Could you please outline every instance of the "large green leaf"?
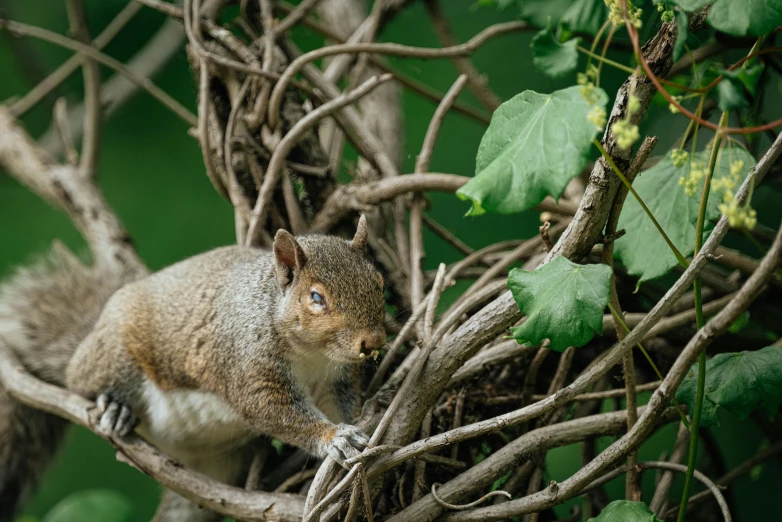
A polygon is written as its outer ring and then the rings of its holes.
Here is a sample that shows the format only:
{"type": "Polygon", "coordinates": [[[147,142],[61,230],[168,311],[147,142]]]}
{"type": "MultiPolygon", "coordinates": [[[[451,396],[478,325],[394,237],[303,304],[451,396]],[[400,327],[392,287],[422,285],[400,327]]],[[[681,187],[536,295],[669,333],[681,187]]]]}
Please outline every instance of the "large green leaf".
{"type": "Polygon", "coordinates": [[[132,520],[132,508],[130,502],[122,495],[116,491],[100,489],[93,489],[79,492],[72,494],[60,502],[46,514],[42,522],[128,522],[132,520]]]}
{"type": "Polygon", "coordinates": [[[575,70],[578,64],[578,52],[576,48],[580,39],[575,38],[561,44],[556,38],[552,30],[548,29],[544,29],[535,36],[531,43],[534,65],[546,75],[555,78],[563,76],[575,70]]]}
{"type": "Polygon", "coordinates": [[[534,26],[543,28],[552,25],[557,25],[565,12],[571,6],[572,0],[520,0],[521,8],[520,14],[522,19],[534,26]]]}
{"type": "Polygon", "coordinates": [[[572,32],[580,33],[597,34],[607,17],[605,0],[576,0],[564,13],[561,19],[563,24],[572,32]]]}
{"type": "Polygon", "coordinates": [[[550,348],[561,352],[571,346],[582,346],[592,339],[595,332],[602,333],[603,312],[608,303],[610,291],[611,268],[606,265],[578,265],[559,255],[547,264],[532,272],[514,268],[509,274],[508,285],[519,308],[526,316],[525,322],[511,330],[512,335],[521,343],[528,342],[538,346],[545,338],[550,340],[550,348]]]}
{"type": "MultiPolygon", "coordinates": [[[[481,140],[476,161],[476,176],[456,193],[463,199],[470,199],[473,204],[469,214],[477,215],[486,211],[500,213],[513,213],[529,209],[541,202],[548,195],[559,198],[570,180],[581,172],[587,162],[592,141],[598,131],[593,123],[586,119],[591,108],[579,91],[579,87],[575,86],[546,95],[526,90],[504,103],[494,113],[488,129],[481,140]]],[[[597,89],[600,107],[605,107],[607,97],[603,89],[597,89]]]]}
{"type": "MultiPolygon", "coordinates": [[[[702,179],[694,196],[688,196],[679,182],[680,178],[690,176],[691,162],[679,168],[674,167],[670,151],[660,162],[640,175],[635,181],[633,186],[679,251],[686,257],[693,253],[699,202],[703,181],[702,179]]],[[[652,222],[633,195],[628,195],[618,223],[619,229],[625,229],[626,234],[615,242],[615,256],[622,261],[630,274],[640,276],[640,281],[650,280],[663,275],[678,264],[676,258],[652,222]]],[[[720,151],[713,176],[715,180],[730,176],[730,164],[737,161],[743,161],[739,179],[744,180],[755,160],[741,147],[733,146],[720,151]]],[[[707,207],[707,222],[705,228],[708,232],[711,228],[710,220],[719,218],[719,205],[722,195],[712,190],[707,207]]],[[[695,154],[693,160],[707,166],[710,151],[703,151],[695,154]]]]}
{"type": "MultiPolygon", "coordinates": [[[[701,427],[720,426],[717,411],[722,408],[742,421],[752,412],[757,409],[762,409],[770,416],[774,416],[782,403],[782,347],[770,346],[759,350],[719,354],[706,362],[706,382],[701,421],[701,427]]],[[[696,364],[682,383],[676,395],[678,400],[687,404],[690,412],[694,411],[698,371],[696,364]]]]}
{"type": "Polygon", "coordinates": [[[618,500],[612,502],[605,507],[597,517],[589,519],[589,522],[662,522],[654,514],[644,502],[634,502],[623,500],[618,500]]]}
{"type": "Polygon", "coordinates": [[[782,0],[672,0],[687,11],[695,11],[713,2],[707,17],[707,22],[716,29],[732,35],[743,36],[748,34],[759,36],[770,32],[782,23],[782,0]]]}

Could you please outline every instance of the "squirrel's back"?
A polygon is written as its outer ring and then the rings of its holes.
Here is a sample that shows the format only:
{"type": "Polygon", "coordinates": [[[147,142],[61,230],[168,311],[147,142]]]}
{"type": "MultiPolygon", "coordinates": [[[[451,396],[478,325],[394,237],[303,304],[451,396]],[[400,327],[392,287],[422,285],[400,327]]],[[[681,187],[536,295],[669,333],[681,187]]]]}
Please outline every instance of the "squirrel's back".
{"type": "MultiPolygon", "coordinates": [[[[93,326],[106,302],[115,291],[129,281],[130,277],[85,264],[58,243],[50,253],[27,267],[20,268],[0,285],[0,341],[12,350],[30,372],[48,382],[60,385],[64,383],[65,369],[77,345],[93,326]]],[[[55,453],[67,423],[52,415],[22,405],[10,398],[4,390],[0,389],[0,469],[0,522],[11,522],[17,508],[32,491],[55,453]]]]}

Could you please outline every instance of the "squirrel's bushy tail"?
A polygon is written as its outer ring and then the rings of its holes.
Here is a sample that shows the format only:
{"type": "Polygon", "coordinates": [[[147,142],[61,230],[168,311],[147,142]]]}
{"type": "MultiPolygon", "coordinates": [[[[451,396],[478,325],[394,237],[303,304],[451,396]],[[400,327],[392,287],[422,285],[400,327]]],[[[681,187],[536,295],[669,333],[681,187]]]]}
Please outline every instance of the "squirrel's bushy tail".
{"type": "MultiPolygon", "coordinates": [[[[63,385],[67,364],[79,343],[87,334],[98,317],[103,306],[110,296],[125,283],[124,277],[106,270],[85,265],[63,246],[56,243],[52,253],[32,265],[20,269],[0,286],[0,341],[10,348],[30,372],[39,378],[53,384],[63,385]]],[[[67,423],[58,417],[25,406],[14,400],[0,386],[0,522],[12,521],[17,509],[35,488],[49,462],[56,452],[67,423]]]]}

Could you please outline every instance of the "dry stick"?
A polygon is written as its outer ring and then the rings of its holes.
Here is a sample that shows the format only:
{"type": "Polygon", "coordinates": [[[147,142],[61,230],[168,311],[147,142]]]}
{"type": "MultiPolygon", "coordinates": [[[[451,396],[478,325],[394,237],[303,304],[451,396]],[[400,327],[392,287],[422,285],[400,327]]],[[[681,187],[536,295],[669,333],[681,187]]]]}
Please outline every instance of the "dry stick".
{"type": "Polygon", "coordinates": [[[52,157],[38,147],[14,119],[7,108],[0,106],[0,167],[55,207],[65,211],[85,238],[91,249],[96,263],[120,272],[145,273],[146,269],[128,240],[129,236],[107,204],[102,195],[90,179],[77,175],[73,167],[57,164],[52,157]]]}
{"type": "Polygon", "coordinates": [[[191,126],[197,126],[197,117],[164,91],[147,78],[140,77],[120,62],[102,53],[93,47],[81,43],[43,28],[33,26],[18,22],[0,19],[0,30],[4,29],[17,36],[28,36],[44,40],[54,44],[82,54],[112,69],[121,74],[140,88],[149,94],[191,126]]]}
{"type": "MultiPolygon", "coordinates": [[[[433,102],[439,103],[445,95],[428,85],[413,78],[390,66],[386,63],[374,56],[369,56],[370,63],[382,71],[393,74],[395,80],[405,87],[433,102]]],[[[316,19],[310,17],[303,20],[303,24],[331,40],[337,43],[345,43],[344,38],[334,32],[330,26],[316,19]]],[[[484,124],[488,124],[491,116],[462,102],[454,102],[453,110],[484,124]]],[[[282,10],[290,13],[294,6],[286,2],[282,1],[275,4],[282,10]]],[[[143,0],[147,2],[155,0],[143,0]]]]}
{"type": "Polygon", "coordinates": [[[455,510],[466,510],[477,506],[484,502],[488,499],[495,496],[505,496],[509,499],[511,499],[512,495],[505,491],[499,491],[499,490],[488,493],[477,500],[467,504],[457,505],[446,502],[437,495],[436,488],[443,484],[437,483],[433,483],[431,490],[432,498],[441,506],[446,509],[455,510]]]}
{"type": "MultiPolygon", "coordinates": [[[[735,300],[731,303],[695,334],[682,351],[660,387],[651,397],[647,407],[634,427],[630,431],[570,478],[557,486],[556,492],[550,488],[542,492],[495,507],[478,509],[472,512],[470,517],[446,517],[451,522],[477,519],[486,520],[496,520],[548,508],[576,494],[605,469],[634,449],[648,437],[657,416],[661,414],[702,350],[706,348],[718,336],[725,332],[741,313],[745,311],[772,277],[782,258],[782,228],[781,227],[772,246],[757,270],[741,288],[735,300]]],[[[727,218],[723,216],[700,252],[693,260],[690,267],[702,265],[703,253],[714,249],[717,243],[727,231],[727,218]]],[[[747,195],[750,176],[738,195],[741,202],[747,195]]],[[[642,328],[638,326],[624,341],[633,340],[633,334],[642,328]]],[[[691,275],[695,270],[688,268],[685,274],[691,275]]],[[[761,162],[769,158],[768,152],[761,162]]],[[[774,145],[782,142],[779,138],[774,145]]]]}
{"type": "MultiPolygon", "coordinates": [[[[491,90],[485,77],[480,74],[469,59],[464,57],[454,57],[452,61],[459,72],[468,77],[468,87],[482,105],[492,113],[501,105],[501,99],[491,90]]],[[[458,42],[446,17],[442,10],[439,0],[426,0],[424,5],[433,25],[436,34],[444,47],[455,47],[458,42]]]]}
{"type": "Polygon", "coordinates": [[[77,166],[79,162],[79,155],[74,145],[70,128],[67,116],[67,103],[65,97],[60,97],[56,101],[53,108],[53,123],[61,143],[65,159],[68,164],[73,166],[77,166]]]}
{"type": "MultiPolygon", "coordinates": [[[[609,214],[605,230],[606,241],[603,248],[602,262],[613,269],[614,236],[617,232],[617,227],[620,214],[629,191],[627,185],[622,185],[617,192],[612,209],[609,214]]],[[[637,421],[637,411],[636,386],[634,359],[632,350],[627,350],[623,362],[626,396],[626,407],[628,411],[628,431],[637,421]]],[[[633,182],[636,176],[640,171],[658,141],[656,137],[646,137],[639,148],[626,173],[626,178],[629,183],[633,182]]],[[[637,453],[633,452],[628,456],[625,486],[627,500],[640,501],[641,495],[639,480],[639,473],[635,466],[637,459],[637,453]]],[[[616,277],[612,273],[610,289],[610,304],[620,317],[623,315],[616,288],[616,277]]],[[[619,341],[623,340],[625,336],[625,330],[617,322],[615,328],[619,341]]]]}
{"type": "Polygon", "coordinates": [[[315,476],[317,472],[316,468],[310,469],[303,470],[294,474],[289,477],[277,487],[274,491],[276,493],[283,493],[292,487],[308,480],[315,476]]]}
{"type": "MultiPolygon", "coordinates": [[[[657,485],[652,499],[649,503],[649,509],[654,513],[662,515],[663,508],[667,502],[667,497],[675,478],[673,471],[665,471],[662,475],[657,485]]],[[[687,426],[682,423],[680,423],[676,440],[669,461],[673,463],[680,463],[686,454],[689,440],[689,430],[687,426]]]]}
{"type": "MultiPolygon", "coordinates": [[[[619,389],[615,389],[596,392],[589,392],[574,396],[568,401],[573,402],[583,402],[588,401],[622,397],[626,395],[626,391],[623,387],[619,389]]],[[[652,382],[636,386],[636,392],[653,391],[657,389],[661,383],[661,381],[654,381],[652,382]]],[[[538,394],[531,396],[535,400],[541,400],[552,396],[552,394],[538,394]]]]}
{"type": "MultiPolygon", "coordinates": [[[[251,492],[224,484],[197,472],[188,469],[137,437],[131,436],[124,439],[106,438],[118,451],[118,457],[151,477],[164,486],[205,508],[235,519],[259,522],[267,521],[271,515],[282,522],[298,522],[301,518],[303,499],[298,495],[251,492]]],[[[0,338],[0,381],[9,395],[23,404],[56,415],[88,429],[105,438],[101,433],[95,432],[95,423],[89,414],[96,409],[93,402],[62,388],[41,381],[30,375],[21,365],[5,342],[0,338]]]]}
{"type": "Polygon", "coordinates": [[[392,43],[367,43],[341,44],[320,48],[304,54],[293,61],[282,75],[279,81],[275,86],[270,99],[268,121],[271,127],[276,126],[279,120],[279,109],[283,94],[290,80],[307,64],[315,60],[329,56],[341,54],[371,53],[405,57],[439,59],[470,55],[486,41],[501,34],[527,29],[529,25],[524,22],[508,22],[491,26],[474,37],[466,43],[447,48],[421,48],[392,43]]]}
{"type": "Polygon", "coordinates": [[[250,246],[257,244],[259,237],[259,231],[262,227],[265,218],[266,208],[269,204],[280,172],[288,155],[295,147],[303,135],[319,121],[355,101],[376,87],[391,79],[391,75],[386,74],[379,77],[374,76],[352,91],[343,94],[312,111],[299,120],[282,139],[275,149],[269,162],[264,179],[251,215],[246,244],[250,246]]]}
{"type": "MultiPolygon", "coordinates": [[[[616,345],[597,363],[570,385],[551,397],[515,411],[430,437],[428,440],[415,442],[374,463],[367,472],[371,478],[409,459],[438,449],[444,446],[479,436],[524,422],[554,410],[585,390],[610,370],[623,356],[624,352],[638,342],[673,306],[689,287],[697,274],[704,266],[729,229],[727,218],[723,216],[716,225],[700,253],[695,256],[687,269],[649,313],[627,337],[616,345]]],[[[457,348],[464,343],[474,343],[476,335],[462,332],[477,332],[478,339],[496,331],[495,323],[506,324],[519,316],[508,312],[514,304],[509,293],[504,293],[502,297],[473,316],[472,321],[464,325],[446,340],[445,346],[449,346],[449,342],[458,342],[457,348]]],[[[631,432],[599,457],[564,483],[571,492],[576,491],[603,469],[623,456],[623,452],[632,450],[648,433],[650,418],[641,418],[631,432]]],[[[782,152],[782,137],[778,137],[755,167],[755,175],[746,178],[735,196],[741,204],[748,196],[750,184],[759,183],[782,152]]],[[[554,504],[555,499],[543,493],[523,500],[525,510],[543,509],[554,504]]],[[[663,394],[670,397],[672,388],[660,386],[652,398],[652,404],[661,404],[663,394]]],[[[668,374],[667,380],[682,378],[691,365],[684,369],[677,359],[684,374],[668,374]]],[[[454,348],[446,352],[449,358],[455,358],[454,348]]],[[[445,364],[441,355],[432,364],[445,364]]],[[[716,317],[724,317],[727,308],[716,317]]],[[[589,205],[589,199],[581,203],[589,205]]],[[[517,507],[519,501],[513,501],[517,507]]],[[[758,271],[751,278],[757,277],[758,271]]]]}
{"type": "Polygon", "coordinates": [[[386,353],[368,386],[365,395],[370,396],[375,393],[382,383],[385,375],[393,362],[395,356],[409,336],[418,320],[423,315],[427,308],[428,304],[429,296],[426,296],[414,309],[410,317],[403,327],[386,353]]]}
{"type": "MultiPolygon", "coordinates": [[[[248,89],[251,83],[249,78],[245,78],[232,104],[225,130],[223,148],[224,169],[227,179],[229,197],[234,209],[236,242],[240,245],[245,244],[250,220],[250,210],[249,203],[244,195],[233,166],[233,139],[234,129],[248,89]]],[[[201,86],[210,100],[209,89],[208,84],[201,86]]],[[[208,69],[208,64],[206,58],[201,58],[202,67],[208,69]]],[[[207,149],[202,152],[206,155],[211,155],[211,151],[207,149]]]]}
{"type": "MultiPolygon", "coordinates": [[[[414,307],[421,299],[423,294],[424,276],[421,265],[424,253],[422,234],[423,200],[418,196],[413,202],[410,214],[410,273],[411,303],[414,307]]],[[[421,150],[416,160],[414,173],[419,174],[428,172],[433,149],[443,121],[446,115],[463,88],[467,79],[466,75],[461,75],[453,84],[437,108],[428,126],[423,142],[421,150]]]]}
{"type": "Polygon", "coordinates": [[[226,184],[230,184],[230,179],[223,179],[217,174],[213,160],[210,144],[208,126],[210,110],[210,94],[209,89],[210,79],[209,66],[204,58],[198,56],[199,72],[199,84],[198,107],[197,106],[198,117],[197,134],[202,154],[207,175],[218,194],[233,202],[232,194],[226,189],[226,184]]]}
{"type": "MultiPolygon", "coordinates": [[[[623,432],[626,426],[626,411],[619,411],[588,416],[537,429],[522,435],[495,452],[485,459],[438,488],[439,496],[451,502],[455,502],[478,492],[491,485],[498,477],[502,476],[508,471],[519,467],[519,463],[555,448],[562,447],[595,437],[617,435],[623,432]]],[[[431,496],[427,496],[390,518],[387,522],[426,521],[434,520],[443,512],[443,508],[431,496]]],[[[676,419],[676,413],[670,408],[660,419],[661,424],[676,419]]]]}
{"type": "MultiPolygon", "coordinates": [[[[384,434],[387,427],[393,420],[394,415],[403,401],[409,389],[415,386],[428,356],[439,339],[436,334],[425,343],[414,365],[377,426],[370,439],[369,447],[377,445],[384,434]]],[[[436,308],[445,285],[445,265],[441,263],[438,269],[438,275],[431,290],[426,309],[428,314],[436,308]]]]}
{"type": "Polygon", "coordinates": [[[307,228],[307,224],[298,200],[290,173],[287,168],[283,168],[283,174],[282,187],[283,197],[291,228],[294,235],[304,234],[307,228]]]}
{"type": "MultiPolygon", "coordinates": [[[[67,79],[82,63],[83,59],[80,55],[76,54],[66,61],[11,106],[10,111],[16,117],[20,117],[36,105],[67,79]]],[[[130,1],[92,42],[93,47],[100,50],[113,40],[116,35],[125,27],[139,11],[143,7],[134,1],[130,1]]]]}
{"type": "MultiPolygon", "coordinates": [[[[705,493],[714,497],[720,508],[725,522],[731,522],[732,520],[727,502],[719,488],[714,482],[701,472],[695,470],[694,476],[706,486],[708,490],[705,493]]],[[[663,461],[646,461],[638,463],[639,469],[658,469],[686,473],[688,467],[680,464],[663,461]]],[[[626,472],[626,467],[621,467],[611,472],[596,480],[585,488],[584,492],[591,490],[593,488],[606,483],[616,477],[626,472]]]]}
{"type": "Polygon", "coordinates": [[[427,215],[425,213],[422,217],[424,225],[428,227],[433,232],[442,239],[465,255],[469,255],[476,251],[457,237],[445,227],[427,215]]]}
{"type": "MultiPolygon", "coordinates": [[[[420,175],[413,174],[399,176],[393,179],[385,179],[358,185],[354,184],[342,185],[335,190],[315,217],[311,226],[311,232],[326,232],[353,210],[362,209],[408,192],[440,191],[454,192],[460,188],[472,178],[458,175],[429,173],[420,175]]],[[[548,197],[534,208],[539,210],[555,212],[559,214],[572,215],[577,211],[572,203],[561,200],[556,204],[552,198],[548,197]]]]}
{"type": "Polygon", "coordinates": [[[487,369],[491,366],[497,365],[522,356],[528,356],[537,351],[538,347],[524,345],[519,343],[514,339],[510,339],[479,352],[465,363],[458,371],[454,373],[448,383],[447,388],[452,388],[474,377],[487,369]]]}
{"type": "MultiPolygon", "coordinates": [[[[102,116],[101,112],[100,93],[101,82],[97,62],[85,56],[82,61],[85,107],[81,158],[80,167],[82,175],[89,177],[95,177],[100,149],[100,136],[102,116]]],[[[67,0],[66,4],[71,33],[77,40],[86,45],[92,46],[90,35],[87,27],[84,6],[81,0],[67,0]]]]}
{"type": "MultiPolygon", "coordinates": [[[[185,34],[177,22],[166,20],[160,28],[152,35],[141,46],[124,65],[139,78],[151,78],[170,62],[181,50],[185,41],[185,34]]],[[[103,83],[101,89],[101,104],[104,118],[107,119],[112,116],[139,91],[139,86],[121,74],[114,74],[103,83]]],[[[85,109],[83,102],[73,106],[69,111],[68,118],[74,137],[78,139],[81,135],[83,130],[82,126],[85,109]]],[[[50,153],[56,155],[61,153],[54,131],[50,127],[37,141],[50,153]]]]}
{"type": "Polygon", "coordinates": [[[299,4],[289,11],[287,16],[274,26],[275,37],[283,34],[307,17],[311,10],[314,9],[321,0],[302,0],[299,4]]]}
{"type": "Polygon", "coordinates": [[[247,474],[247,478],[245,484],[245,490],[250,491],[259,490],[261,485],[261,473],[262,475],[264,465],[268,456],[268,450],[266,446],[258,448],[255,450],[251,464],[247,474]]]}

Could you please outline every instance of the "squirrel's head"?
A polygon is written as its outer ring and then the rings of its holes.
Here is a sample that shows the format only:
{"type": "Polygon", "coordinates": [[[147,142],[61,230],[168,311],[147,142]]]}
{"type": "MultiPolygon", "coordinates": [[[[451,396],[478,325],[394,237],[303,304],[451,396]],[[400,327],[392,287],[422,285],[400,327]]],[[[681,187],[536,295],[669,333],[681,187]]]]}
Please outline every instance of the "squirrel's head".
{"type": "Polygon", "coordinates": [[[281,317],[282,333],[301,350],[321,350],[329,359],[344,363],[360,362],[385,344],[384,318],[384,284],[382,276],[366,258],[367,229],[365,216],[361,216],[354,238],[350,242],[335,236],[312,235],[295,238],[285,230],[278,230],[273,245],[277,281],[285,297],[281,317]]]}

